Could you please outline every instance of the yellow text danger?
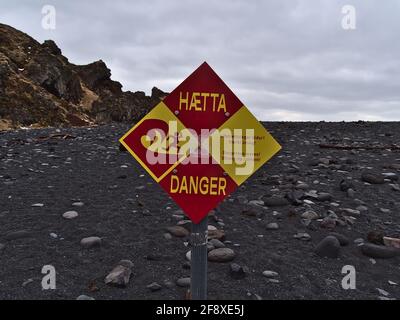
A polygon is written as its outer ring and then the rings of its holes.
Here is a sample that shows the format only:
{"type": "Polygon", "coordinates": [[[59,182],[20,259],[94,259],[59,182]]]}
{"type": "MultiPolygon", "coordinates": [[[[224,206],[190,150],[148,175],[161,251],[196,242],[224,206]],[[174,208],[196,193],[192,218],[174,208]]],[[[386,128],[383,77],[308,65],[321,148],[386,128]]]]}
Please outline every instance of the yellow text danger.
{"type": "Polygon", "coordinates": [[[221,195],[226,195],[226,189],[227,183],[226,178],[222,177],[209,177],[189,176],[185,176],[179,177],[175,175],[171,175],[170,193],[187,194],[215,195],[213,196],[221,195]]]}
{"type": "Polygon", "coordinates": [[[208,111],[210,110],[214,112],[226,112],[226,104],[225,95],[217,93],[197,92],[180,92],[179,106],[179,110],[194,111],[208,111]]]}

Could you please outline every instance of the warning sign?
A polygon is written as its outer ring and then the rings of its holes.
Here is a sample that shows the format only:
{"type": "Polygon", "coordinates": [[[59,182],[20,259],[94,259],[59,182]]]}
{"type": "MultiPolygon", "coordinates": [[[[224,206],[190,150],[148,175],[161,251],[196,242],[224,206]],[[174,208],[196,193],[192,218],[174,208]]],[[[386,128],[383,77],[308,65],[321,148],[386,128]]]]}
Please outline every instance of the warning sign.
{"type": "Polygon", "coordinates": [[[194,223],[198,223],[215,207],[275,154],[282,148],[211,68],[207,63],[204,63],[149,113],[119,140],[135,158],[147,171],[170,195],[194,223]]]}

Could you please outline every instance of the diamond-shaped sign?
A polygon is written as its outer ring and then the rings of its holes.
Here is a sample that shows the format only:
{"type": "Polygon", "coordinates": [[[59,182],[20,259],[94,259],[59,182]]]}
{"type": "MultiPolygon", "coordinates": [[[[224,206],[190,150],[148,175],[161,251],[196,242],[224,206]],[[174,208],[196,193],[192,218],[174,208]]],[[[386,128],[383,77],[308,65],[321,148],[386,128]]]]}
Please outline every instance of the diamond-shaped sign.
{"type": "Polygon", "coordinates": [[[198,223],[215,207],[275,154],[282,148],[211,68],[206,61],[197,69],[149,113],[119,140],[157,182],[163,187],[194,223],[198,223]]]}

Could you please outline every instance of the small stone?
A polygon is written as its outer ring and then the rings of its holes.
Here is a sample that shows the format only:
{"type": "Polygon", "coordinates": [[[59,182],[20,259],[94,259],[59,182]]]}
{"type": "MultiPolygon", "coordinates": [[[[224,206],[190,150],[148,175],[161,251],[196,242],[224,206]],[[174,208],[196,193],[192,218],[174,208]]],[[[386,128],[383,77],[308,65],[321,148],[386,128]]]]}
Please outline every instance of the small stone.
{"type": "Polygon", "coordinates": [[[362,238],[358,238],[353,241],[353,242],[358,245],[361,244],[365,243],[364,242],[364,239],[362,238]]]}
{"type": "Polygon", "coordinates": [[[82,202],[75,202],[71,204],[73,205],[71,206],[77,207],[81,207],[85,204],[82,202]]]}
{"type": "Polygon", "coordinates": [[[177,237],[185,237],[189,235],[189,231],[185,228],[181,226],[171,226],[173,227],[169,227],[165,229],[174,236],[177,237]]]}
{"type": "Polygon", "coordinates": [[[186,254],[185,256],[188,261],[191,261],[191,250],[189,250],[186,254]]]}
{"type": "Polygon", "coordinates": [[[94,236],[90,237],[87,237],[82,239],[80,243],[82,247],[86,248],[87,249],[96,247],[100,247],[102,242],[102,239],[99,237],[94,236]]]}
{"type": "Polygon", "coordinates": [[[265,272],[264,270],[262,274],[264,274],[262,275],[268,278],[273,278],[278,276],[279,275],[278,273],[274,271],[266,270],[265,272]]]}
{"type": "Polygon", "coordinates": [[[18,230],[20,231],[11,232],[7,234],[6,233],[5,240],[10,241],[25,238],[29,238],[33,237],[33,234],[31,232],[24,230],[18,230]]]}
{"type": "Polygon", "coordinates": [[[177,225],[181,227],[185,227],[183,228],[187,229],[191,228],[192,223],[191,220],[181,220],[177,222],[177,225]]]}
{"type": "Polygon", "coordinates": [[[117,266],[106,276],[105,280],[104,280],[106,284],[119,287],[126,287],[129,282],[132,271],[131,270],[133,266],[133,263],[129,260],[121,260],[117,266]]]}
{"type": "Polygon", "coordinates": [[[63,218],[68,219],[73,219],[77,217],[78,217],[78,213],[75,211],[68,211],[62,214],[63,218]]]}
{"type": "Polygon", "coordinates": [[[376,173],[367,172],[363,172],[361,176],[361,180],[368,183],[373,184],[382,184],[386,181],[384,181],[384,177],[382,175],[374,174],[376,173]]]}
{"type": "Polygon", "coordinates": [[[389,293],[386,291],[382,289],[378,288],[376,288],[380,295],[388,297],[386,296],[389,296],[389,293]]]}
{"type": "Polygon", "coordinates": [[[322,240],[317,246],[315,250],[316,254],[322,257],[334,258],[338,258],[338,257],[340,253],[340,245],[339,241],[336,237],[332,236],[328,236],[322,240]]]}
{"type": "Polygon", "coordinates": [[[322,202],[325,201],[331,201],[332,199],[332,195],[328,193],[319,193],[317,197],[317,200],[322,202]]]}
{"type": "Polygon", "coordinates": [[[222,230],[211,230],[209,231],[208,232],[208,240],[217,239],[221,241],[224,241],[225,239],[225,232],[222,230]]]}
{"type": "Polygon", "coordinates": [[[232,249],[228,248],[220,248],[212,250],[208,254],[208,260],[214,262],[227,262],[232,261],[235,257],[235,253],[232,249]]]}
{"type": "Polygon", "coordinates": [[[237,280],[245,278],[246,274],[243,268],[239,265],[235,263],[231,263],[233,264],[230,264],[230,272],[229,272],[232,278],[237,280]]]}
{"type": "Polygon", "coordinates": [[[249,205],[258,206],[264,206],[264,201],[260,200],[252,200],[248,202],[249,205]]]}
{"type": "Polygon", "coordinates": [[[390,172],[386,172],[388,173],[382,173],[382,176],[386,179],[393,180],[391,181],[396,181],[400,178],[399,177],[396,173],[390,172]]]}
{"type": "Polygon", "coordinates": [[[359,216],[361,214],[359,210],[356,210],[348,208],[343,208],[341,211],[343,215],[359,216]]]}
{"type": "Polygon", "coordinates": [[[329,165],[330,163],[330,159],[325,158],[321,158],[317,161],[320,161],[318,162],[324,165],[329,165]]]}
{"type": "Polygon", "coordinates": [[[45,205],[41,203],[34,203],[36,204],[32,204],[31,207],[42,207],[45,205]]]}
{"type": "Polygon", "coordinates": [[[278,230],[279,228],[279,227],[278,223],[272,222],[274,223],[271,223],[267,224],[266,229],[269,230],[278,230]]]}
{"type": "Polygon", "coordinates": [[[208,242],[211,243],[214,247],[215,248],[224,248],[225,246],[226,245],[219,240],[217,239],[212,239],[208,242]]]}
{"type": "Polygon", "coordinates": [[[354,198],[355,196],[355,191],[351,188],[350,187],[347,191],[347,196],[350,198],[354,198]]]}
{"type": "Polygon", "coordinates": [[[271,197],[263,198],[265,207],[266,206],[273,207],[281,206],[285,206],[289,205],[289,204],[288,200],[282,197],[274,196],[271,197]]]}
{"type": "Polygon", "coordinates": [[[371,243],[379,245],[383,245],[384,244],[383,235],[381,232],[377,231],[370,231],[367,236],[367,240],[371,243]]]}
{"type": "Polygon", "coordinates": [[[360,211],[361,212],[367,212],[368,211],[368,207],[367,207],[363,205],[359,205],[361,206],[357,206],[356,210],[360,211]]]}
{"type": "Polygon", "coordinates": [[[170,289],[174,288],[175,284],[171,281],[167,279],[168,280],[164,280],[163,285],[165,287],[170,289]]]}
{"type": "Polygon", "coordinates": [[[257,210],[256,210],[253,208],[247,208],[241,211],[242,215],[250,217],[256,217],[257,215],[257,210]]]}
{"type": "Polygon", "coordinates": [[[277,279],[268,279],[268,282],[271,283],[277,284],[281,282],[277,279]]]}
{"type": "Polygon", "coordinates": [[[58,235],[54,233],[50,233],[50,237],[54,239],[58,238],[58,235]]]}
{"type": "Polygon", "coordinates": [[[290,203],[291,204],[296,206],[301,205],[302,205],[303,201],[299,199],[304,195],[303,192],[297,190],[293,190],[295,191],[288,192],[285,197],[290,203]]]}
{"type": "Polygon", "coordinates": [[[27,280],[22,283],[22,287],[24,287],[33,282],[34,280],[30,278],[30,279],[27,280]]]}
{"type": "Polygon", "coordinates": [[[400,238],[383,237],[383,242],[385,246],[392,247],[399,249],[400,249],[400,238]]]}
{"type": "Polygon", "coordinates": [[[294,238],[304,241],[309,241],[311,240],[311,236],[307,233],[298,233],[294,235],[294,238]]]}
{"type": "Polygon", "coordinates": [[[346,216],[344,217],[343,218],[344,222],[350,225],[354,225],[356,218],[351,216],[346,216]]]}
{"type": "Polygon", "coordinates": [[[339,183],[340,189],[341,191],[345,191],[345,193],[348,189],[352,188],[352,183],[350,181],[346,180],[341,180],[340,185],[339,183]]]}
{"type": "Polygon", "coordinates": [[[330,217],[327,217],[323,219],[320,224],[321,227],[327,229],[334,229],[336,226],[336,219],[334,219],[330,217]]]}
{"type": "Polygon", "coordinates": [[[306,190],[310,187],[305,183],[298,183],[295,187],[296,189],[301,190],[306,190]]]}
{"type": "Polygon", "coordinates": [[[176,284],[180,287],[190,287],[191,282],[191,278],[189,277],[183,277],[185,278],[181,278],[176,281],[176,284]]]}
{"type": "Polygon", "coordinates": [[[376,245],[371,243],[367,243],[360,246],[361,252],[366,256],[379,259],[389,259],[397,256],[400,255],[400,250],[398,249],[384,246],[376,245]]]}
{"type": "Polygon", "coordinates": [[[77,297],[76,300],[95,300],[94,298],[86,295],[81,295],[77,297]]]}
{"type": "Polygon", "coordinates": [[[248,199],[243,195],[238,195],[240,196],[236,196],[238,197],[236,198],[239,204],[244,204],[248,203],[248,199]]]}
{"type": "Polygon", "coordinates": [[[392,190],[396,191],[400,191],[400,185],[398,184],[390,184],[390,185],[392,189],[392,190]]]}
{"type": "Polygon", "coordinates": [[[169,233],[164,233],[163,236],[166,240],[171,240],[172,239],[172,235],[169,233]]]}
{"type": "Polygon", "coordinates": [[[301,216],[303,219],[314,220],[319,218],[319,215],[315,212],[311,210],[308,210],[304,212],[301,216]]]}
{"type": "Polygon", "coordinates": [[[146,286],[146,288],[151,290],[153,292],[158,291],[163,288],[162,287],[162,286],[157,283],[158,282],[154,282],[146,286]]]}
{"type": "Polygon", "coordinates": [[[333,232],[332,232],[327,235],[332,236],[333,236],[337,238],[341,246],[345,246],[349,245],[350,241],[347,237],[341,234],[333,232]]]}
{"type": "Polygon", "coordinates": [[[387,166],[389,169],[400,170],[400,163],[393,163],[395,164],[391,164],[387,166]]]}

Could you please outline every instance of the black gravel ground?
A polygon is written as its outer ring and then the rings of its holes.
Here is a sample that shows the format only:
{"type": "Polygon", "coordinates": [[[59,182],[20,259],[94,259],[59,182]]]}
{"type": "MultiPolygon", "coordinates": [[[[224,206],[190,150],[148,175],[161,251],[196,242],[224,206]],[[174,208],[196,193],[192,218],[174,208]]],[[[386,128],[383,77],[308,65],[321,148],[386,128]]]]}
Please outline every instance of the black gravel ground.
{"type": "MultiPolygon", "coordinates": [[[[119,151],[118,139],[130,128],[120,124],[86,128],[22,130],[0,133],[0,299],[74,299],[83,294],[99,299],[184,299],[186,289],[174,285],[177,279],[190,275],[190,270],[184,269],[186,248],[184,238],[164,239],[165,228],[178,223],[172,215],[179,209],[168,196],[135,161],[128,153],[119,151]],[[130,259],[134,264],[132,276],[127,288],[115,288],[104,284],[104,278],[121,259],[130,259]],[[57,274],[56,290],[41,290],[42,267],[49,264],[55,266],[57,274]],[[79,240],[89,236],[100,236],[103,241],[101,248],[82,249],[79,240]],[[77,138],[71,139],[34,140],[52,134],[68,134],[77,138]],[[75,220],[65,220],[61,214],[73,209],[80,214],[75,220]],[[26,231],[25,237],[7,241],[7,234],[22,230],[26,231]],[[152,293],[146,286],[155,281],[162,286],[161,290],[152,293]],[[83,207],[73,207],[72,202],[83,201],[83,207]],[[31,207],[36,203],[42,203],[44,207],[31,207]]],[[[209,263],[208,272],[209,299],[377,299],[382,295],[377,288],[387,291],[387,298],[400,298],[400,257],[373,260],[363,255],[354,240],[358,238],[366,239],[369,231],[377,231],[387,236],[400,237],[400,193],[390,185],[399,182],[369,185],[361,181],[361,173],[366,170],[400,174],[400,150],[370,149],[341,150],[320,148],[319,143],[355,145],[375,148],[399,143],[400,123],[265,123],[267,128],[281,144],[284,149],[217,208],[216,216],[223,219],[226,238],[237,254],[234,262],[248,270],[245,279],[235,280],[229,274],[229,263],[209,263]],[[339,259],[321,258],[314,253],[314,248],[330,231],[321,227],[318,220],[305,227],[300,215],[309,207],[323,217],[332,209],[341,219],[341,208],[355,209],[363,203],[369,210],[358,215],[353,225],[336,226],[334,231],[349,237],[350,245],[341,248],[339,259]],[[245,202],[274,194],[282,196],[293,190],[298,181],[308,184],[308,190],[331,193],[331,201],[266,208],[253,206],[245,202]],[[344,275],[340,272],[345,264],[356,268],[356,290],[343,290],[340,284],[344,275]],[[342,179],[351,180],[355,191],[354,197],[350,197],[338,187],[342,179]],[[276,271],[279,282],[273,283],[261,274],[266,270],[276,271]],[[311,241],[302,241],[293,237],[299,232],[307,232],[311,237],[311,241]],[[278,222],[279,230],[267,230],[266,225],[271,222],[278,222]],[[242,213],[250,211],[255,211],[254,217],[242,213]]],[[[220,228],[214,219],[210,217],[210,223],[220,228]]]]}

